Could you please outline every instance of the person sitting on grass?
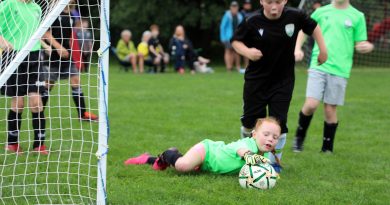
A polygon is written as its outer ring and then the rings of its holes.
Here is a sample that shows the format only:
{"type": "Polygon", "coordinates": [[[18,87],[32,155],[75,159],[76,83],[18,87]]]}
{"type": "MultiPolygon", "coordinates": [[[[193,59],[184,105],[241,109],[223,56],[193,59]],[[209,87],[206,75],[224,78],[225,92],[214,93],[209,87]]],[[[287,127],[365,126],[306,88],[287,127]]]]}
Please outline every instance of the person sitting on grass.
{"type": "Polygon", "coordinates": [[[149,31],[144,31],[142,36],[142,40],[138,45],[137,47],[139,67],[140,73],[143,73],[144,71],[144,66],[145,64],[149,65],[153,65],[152,59],[151,58],[149,54],[148,41],[150,40],[151,36],[151,32],[149,31]]]}
{"type": "Polygon", "coordinates": [[[138,72],[137,65],[137,51],[133,41],[131,40],[132,36],[132,35],[131,31],[126,29],[121,32],[121,39],[118,41],[116,49],[117,49],[117,54],[121,61],[128,62],[130,62],[132,66],[133,72],[136,73],[138,72]]]}
{"type": "Polygon", "coordinates": [[[179,172],[190,172],[196,170],[208,171],[209,172],[221,174],[230,173],[238,173],[244,164],[268,163],[270,161],[265,157],[270,152],[274,150],[281,133],[281,128],[279,123],[275,118],[270,117],[262,119],[258,119],[253,133],[253,137],[249,138],[244,138],[234,142],[227,144],[221,141],[214,141],[207,139],[204,140],[190,148],[184,156],[175,148],[171,148],[165,151],[157,157],[154,157],[147,153],[145,153],[137,157],[131,158],[125,161],[126,165],[150,164],[154,170],[164,170],[170,166],[172,166],[179,172]]]}
{"type": "MultiPolygon", "coordinates": [[[[166,66],[169,62],[169,56],[168,54],[164,52],[163,46],[162,46],[158,37],[159,35],[159,26],[155,24],[154,24],[150,26],[150,30],[152,34],[152,39],[151,37],[148,43],[149,47],[149,53],[151,57],[154,64],[159,66],[160,68],[160,72],[164,74],[166,66]]],[[[155,73],[157,72],[157,68],[156,66],[154,71],[155,73]]]]}

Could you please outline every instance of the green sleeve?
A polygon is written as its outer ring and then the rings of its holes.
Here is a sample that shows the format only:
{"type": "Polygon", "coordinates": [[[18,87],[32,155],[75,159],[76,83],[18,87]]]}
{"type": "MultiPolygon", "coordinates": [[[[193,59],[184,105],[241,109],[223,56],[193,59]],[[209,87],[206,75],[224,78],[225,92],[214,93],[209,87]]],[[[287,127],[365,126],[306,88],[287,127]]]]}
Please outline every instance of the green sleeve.
{"type": "Polygon", "coordinates": [[[118,56],[120,59],[124,59],[129,53],[129,50],[126,45],[122,40],[119,40],[117,45],[117,49],[116,47],[118,56]]]}
{"type": "Polygon", "coordinates": [[[357,22],[356,27],[354,30],[354,41],[357,42],[362,41],[366,41],[367,39],[367,31],[365,17],[363,13],[362,15],[360,15],[357,22]]]}

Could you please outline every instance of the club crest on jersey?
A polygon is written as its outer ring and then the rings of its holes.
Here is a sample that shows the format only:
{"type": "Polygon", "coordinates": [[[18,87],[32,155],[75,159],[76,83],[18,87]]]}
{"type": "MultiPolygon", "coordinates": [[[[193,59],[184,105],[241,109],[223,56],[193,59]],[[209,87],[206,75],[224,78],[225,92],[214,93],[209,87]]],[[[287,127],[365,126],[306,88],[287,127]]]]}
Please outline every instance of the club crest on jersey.
{"type": "Polygon", "coordinates": [[[288,36],[291,37],[293,36],[295,29],[295,25],[293,24],[287,24],[285,27],[285,31],[288,36]]]}
{"type": "Polygon", "coordinates": [[[263,37],[264,30],[265,29],[260,28],[258,31],[261,37],[262,35],[263,37]]]}
{"type": "Polygon", "coordinates": [[[348,20],[345,20],[344,24],[347,29],[352,27],[352,21],[350,19],[346,19],[348,20]]]}

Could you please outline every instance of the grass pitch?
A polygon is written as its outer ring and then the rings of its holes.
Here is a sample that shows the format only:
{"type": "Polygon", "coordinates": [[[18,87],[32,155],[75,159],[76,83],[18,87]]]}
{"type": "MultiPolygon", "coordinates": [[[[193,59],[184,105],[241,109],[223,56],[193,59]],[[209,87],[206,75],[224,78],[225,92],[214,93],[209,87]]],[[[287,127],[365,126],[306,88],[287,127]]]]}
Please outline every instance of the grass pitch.
{"type": "MultiPolygon", "coordinates": [[[[362,204],[388,204],[390,200],[390,148],[389,131],[390,69],[354,69],[347,88],[346,105],[339,108],[340,125],[336,136],[335,153],[331,155],[319,153],[322,141],[323,113],[322,107],[317,111],[309,130],[304,152],[296,154],[291,151],[292,140],[296,127],[298,113],[304,101],[306,81],[306,69],[298,69],[296,73],[296,85],[289,115],[289,125],[290,131],[283,158],[284,170],[275,188],[267,191],[245,190],[239,187],[237,175],[217,175],[206,173],[180,174],[171,169],[163,172],[155,172],[148,166],[124,166],[123,161],[129,157],[146,152],[157,154],[169,147],[177,146],[183,153],[193,145],[206,138],[228,142],[239,139],[240,116],[242,112],[242,97],[243,75],[235,73],[226,73],[222,68],[218,68],[217,73],[209,75],[179,75],[171,73],[155,75],[136,75],[119,71],[118,67],[110,66],[109,113],[111,126],[110,149],[108,157],[107,179],[108,199],[109,204],[362,204]]],[[[0,151],[0,204],[35,204],[39,203],[88,204],[96,195],[96,158],[94,154],[97,148],[97,124],[80,123],[75,119],[76,113],[72,99],[67,96],[51,99],[50,115],[51,119],[47,138],[53,152],[49,157],[26,155],[17,158],[0,151]],[[87,166],[88,162],[95,166],[87,166]],[[76,186],[79,182],[84,186],[76,186]]],[[[5,98],[1,98],[0,121],[1,134],[5,137],[7,109],[5,98]]],[[[92,98],[90,107],[96,108],[96,82],[92,82],[92,89],[87,89],[84,84],[84,91],[92,98]]],[[[21,137],[25,150],[30,144],[32,133],[24,132],[21,137]]],[[[68,86],[63,84],[62,89],[55,90],[54,94],[69,93],[68,86]]],[[[26,129],[32,129],[29,121],[25,120],[21,125],[26,129]]]]}

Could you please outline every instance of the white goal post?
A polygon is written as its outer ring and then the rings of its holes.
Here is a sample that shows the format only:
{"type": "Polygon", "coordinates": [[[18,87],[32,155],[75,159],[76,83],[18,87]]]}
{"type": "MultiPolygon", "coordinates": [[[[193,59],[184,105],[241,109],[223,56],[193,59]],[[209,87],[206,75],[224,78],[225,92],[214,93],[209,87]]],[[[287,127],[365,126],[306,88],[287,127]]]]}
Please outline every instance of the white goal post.
{"type": "MultiPolygon", "coordinates": [[[[0,26],[0,36],[10,36],[10,28],[2,29],[15,23],[20,11],[29,8],[40,8],[41,15],[38,27],[33,32],[24,34],[28,39],[21,48],[8,50],[0,46],[0,87],[6,90],[10,79],[15,75],[18,83],[20,67],[27,64],[28,79],[34,61],[30,61],[30,55],[35,49],[37,44],[41,43],[42,47],[39,51],[38,68],[38,76],[45,76],[44,84],[46,93],[39,91],[41,97],[48,95],[48,104],[43,104],[44,110],[45,125],[44,144],[47,150],[46,154],[35,149],[36,136],[36,129],[34,125],[34,107],[30,107],[31,100],[27,93],[23,99],[24,110],[15,112],[12,107],[15,98],[2,92],[0,99],[0,204],[96,204],[103,205],[107,204],[107,191],[106,174],[109,132],[108,109],[108,84],[110,35],[109,30],[109,14],[110,0],[0,0],[0,26]],[[10,121],[17,121],[17,143],[21,151],[14,152],[9,149],[9,136],[11,132],[10,121]],[[47,36],[49,31],[59,45],[70,53],[68,58],[62,57],[55,43],[47,36]],[[11,2],[23,2],[20,10],[12,6],[11,2]],[[70,27],[66,26],[62,27],[62,20],[69,18],[70,27]],[[11,112],[19,114],[16,119],[10,120],[11,112]],[[78,86],[74,82],[74,76],[78,76],[78,86]],[[75,13],[64,11],[71,8],[75,13]],[[60,58],[54,59],[58,52],[60,58]],[[57,75],[56,79],[52,78],[52,74],[57,75]],[[60,31],[57,35],[53,30],[60,31]]],[[[21,32],[22,28],[17,28],[12,31],[21,32]]],[[[17,91],[21,85],[14,83],[17,91]]],[[[16,39],[5,39],[11,42],[16,39]]],[[[20,101],[16,101],[19,107],[20,101]]]]}

